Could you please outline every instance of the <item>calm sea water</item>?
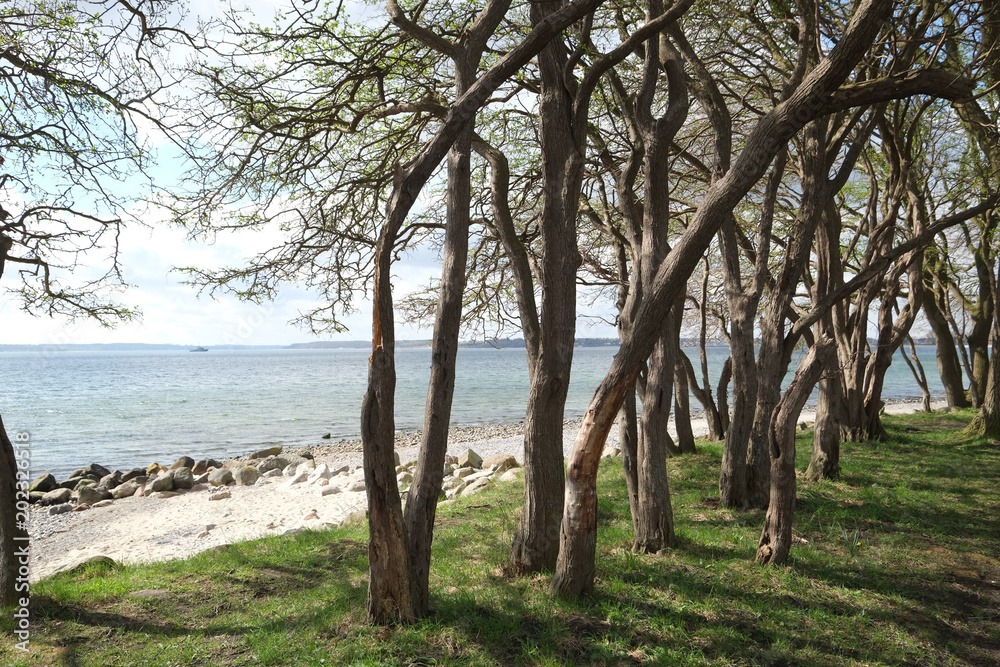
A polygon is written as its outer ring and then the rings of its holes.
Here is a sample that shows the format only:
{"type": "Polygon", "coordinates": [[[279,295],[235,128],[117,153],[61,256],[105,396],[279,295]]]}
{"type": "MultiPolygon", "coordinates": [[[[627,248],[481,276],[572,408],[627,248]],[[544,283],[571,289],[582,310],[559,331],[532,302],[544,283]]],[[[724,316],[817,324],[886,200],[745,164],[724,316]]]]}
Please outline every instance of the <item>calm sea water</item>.
{"type": "MultiPolygon", "coordinates": [[[[48,471],[61,475],[94,461],[111,468],[125,468],[156,461],[169,463],[184,454],[194,457],[230,457],[272,444],[295,446],[321,443],[320,436],[329,431],[334,439],[359,438],[360,407],[367,380],[367,350],[212,350],[206,353],[174,352],[0,352],[0,410],[8,433],[23,431],[30,433],[32,473],[48,471]]],[[[459,426],[523,421],[528,388],[524,349],[465,349],[459,352],[453,422],[459,426]]],[[[429,375],[430,349],[397,350],[396,426],[402,430],[420,429],[429,375]]],[[[617,347],[577,348],[566,418],[580,417],[616,352],[617,347]]],[[[884,397],[894,399],[919,397],[919,390],[902,360],[896,360],[888,375],[884,397]]],[[[711,372],[716,377],[728,353],[724,348],[711,350],[711,372]]],[[[921,348],[921,358],[928,373],[935,374],[934,348],[921,348]]],[[[935,377],[931,392],[944,393],[935,377]]],[[[692,410],[701,409],[692,398],[692,410]]]]}

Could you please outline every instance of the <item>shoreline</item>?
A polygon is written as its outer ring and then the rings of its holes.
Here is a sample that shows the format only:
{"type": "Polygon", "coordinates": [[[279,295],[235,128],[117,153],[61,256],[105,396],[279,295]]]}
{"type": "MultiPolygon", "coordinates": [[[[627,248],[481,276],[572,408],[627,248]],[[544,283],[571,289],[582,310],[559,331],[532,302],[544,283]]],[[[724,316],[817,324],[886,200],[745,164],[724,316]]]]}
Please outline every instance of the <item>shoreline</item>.
{"type": "MultiPolygon", "coordinates": [[[[306,528],[321,528],[351,519],[367,508],[365,491],[352,491],[322,496],[319,487],[303,484],[288,488],[286,477],[261,478],[255,485],[216,487],[188,492],[173,498],[123,498],[103,507],[49,516],[46,508],[33,507],[30,514],[31,556],[31,579],[35,581],[94,557],[106,556],[125,564],[184,558],[218,546],[306,528]],[[213,495],[224,490],[226,498],[211,500],[213,495]]],[[[450,429],[448,454],[455,456],[470,448],[484,458],[495,455],[510,455],[523,463],[523,422],[502,425],[457,427],[450,429]]],[[[348,440],[313,447],[288,450],[289,454],[309,452],[318,466],[325,464],[332,469],[351,466],[345,481],[363,479],[361,442],[348,440]]],[[[417,458],[420,431],[396,433],[396,451],[404,464],[417,458]]],[[[891,414],[915,413],[922,407],[919,400],[886,402],[886,411],[891,414]]],[[[563,448],[565,456],[571,451],[581,420],[564,421],[563,448]]],[[[707,421],[691,417],[696,438],[707,434],[707,421]]],[[[815,406],[802,410],[799,422],[815,421],[815,406]]],[[[612,429],[605,447],[617,447],[617,428],[612,429]]],[[[934,410],[945,406],[945,401],[931,403],[934,410]]]]}

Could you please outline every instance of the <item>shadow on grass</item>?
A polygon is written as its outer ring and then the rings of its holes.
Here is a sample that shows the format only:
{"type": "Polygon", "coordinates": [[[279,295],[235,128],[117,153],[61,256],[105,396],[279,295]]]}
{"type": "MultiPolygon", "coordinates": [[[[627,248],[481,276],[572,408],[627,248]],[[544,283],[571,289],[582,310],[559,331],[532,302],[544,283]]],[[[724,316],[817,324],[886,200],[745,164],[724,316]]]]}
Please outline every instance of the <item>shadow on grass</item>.
{"type": "MultiPolygon", "coordinates": [[[[1000,563],[995,559],[1000,523],[995,485],[1000,462],[1000,446],[973,440],[931,438],[937,425],[917,420],[905,433],[888,420],[892,444],[845,443],[845,475],[840,481],[801,484],[794,534],[809,537],[808,546],[795,546],[789,568],[758,568],[751,563],[764,512],[731,512],[704,502],[715,484],[714,456],[669,464],[685,473],[674,488],[680,535],[678,547],[653,557],[617,549],[630,523],[621,466],[602,472],[598,509],[602,527],[595,593],[574,603],[548,598],[546,576],[501,578],[489,574],[509,547],[503,527],[512,523],[515,499],[486,494],[487,505],[453,507],[442,513],[435,542],[436,575],[443,583],[432,590],[433,616],[409,626],[373,629],[364,619],[367,591],[367,547],[363,543],[324,534],[301,535],[281,543],[240,544],[179,564],[165,564],[139,583],[169,587],[170,599],[138,600],[117,596],[61,600],[59,594],[36,598],[34,611],[57,657],[51,664],[95,664],[91,646],[102,642],[129,650],[151,651],[160,643],[198,642],[208,656],[188,664],[223,665],[254,664],[258,642],[294,640],[296,647],[271,664],[314,664],[303,646],[311,643],[345,661],[372,664],[674,664],[678,662],[737,664],[997,664],[1000,563]],[[847,554],[840,530],[865,536],[862,552],[847,554]]],[[[88,574],[129,580],[131,571],[88,574]]]]}

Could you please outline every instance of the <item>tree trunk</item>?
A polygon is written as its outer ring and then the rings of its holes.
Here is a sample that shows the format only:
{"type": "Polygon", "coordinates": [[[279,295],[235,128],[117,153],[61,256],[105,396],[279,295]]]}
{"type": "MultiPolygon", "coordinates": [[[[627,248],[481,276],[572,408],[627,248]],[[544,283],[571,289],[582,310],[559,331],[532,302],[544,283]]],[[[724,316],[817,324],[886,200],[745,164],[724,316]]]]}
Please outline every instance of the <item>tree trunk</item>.
{"type": "Polygon", "coordinates": [[[393,442],[394,426],[392,413],[395,372],[392,357],[385,349],[376,348],[370,358],[369,387],[362,404],[362,434],[364,446],[364,466],[370,530],[369,545],[369,564],[370,576],[367,609],[369,618],[373,623],[382,624],[413,621],[416,617],[412,602],[406,532],[396,480],[393,442]]]}
{"type": "Polygon", "coordinates": [[[18,590],[18,580],[20,567],[26,564],[26,554],[29,544],[26,527],[27,515],[27,491],[28,481],[27,458],[18,457],[10,440],[0,417],[0,609],[18,605],[20,600],[28,595],[18,590]],[[24,509],[17,509],[20,500],[24,509]]]}
{"type": "Polygon", "coordinates": [[[730,355],[726,360],[723,365],[718,382],[716,394],[718,398],[718,404],[720,420],[723,428],[723,434],[727,433],[730,426],[730,418],[728,388],[732,375],[732,359],[730,355]]]}
{"type": "Polygon", "coordinates": [[[719,481],[720,506],[734,508],[745,508],[749,506],[747,491],[747,447],[750,437],[757,398],[757,368],[754,352],[753,322],[747,320],[745,312],[736,312],[731,315],[730,351],[733,385],[733,408],[726,434],[719,481]]]}
{"type": "Polygon", "coordinates": [[[762,205],[761,221],[759,225],[757,255],[750,289],[744,289],[740,271],[740,253],[736,236],[735,217],[729,216],[718,233],[723,257],[723,270],[727,299],[730,311],[730,356],[720,378],[719,399],[722,406],[727,405],[723,380],[729,371],[733,378],[733,413],[730,422],[726,424],[726,436],[719,481],[720,503],[724,507],[744,508],[750,505],[748,489],[748,446],[751,436],[759,386],[754,340],[754,328],[760,301],[769,273],[768,263],[775,207],[787,159],[787,150],[782,150],[776,159],[762,205]]]}
{"type": "Polygon", "coordinates": [[[688,374],[688,379],[692,392],[703,407],[709,427],[708,439],[712,441],[722,441],[725,436],[725,429],[720,416],[718,408],[713,398],[709,375],[709,369],[707,347],[707,337],[708,331],[707,316],[708,308],[707,304],[709,281],[712,271],[706,257],[702,284],[701,301],[699,309],[700,322],[699,333],[699,354],[701,366],[703,388],[700,386],[692,365],[686,354],[681,351],[681,360],[685,365],[685,369],[688,374]]]}
{"type": "Polygon", "coordinates": [[[1000,349],[1000,265],[998,265],[996,277],[990,279],[990,295],[993,301],[993,327],[991,337],[991,345],[993,352],[989,360],[987,381],[985,387],[983,405],[965,430],[968,434],[1000,439],[1000,353],[996,352],[1000,349]]]}
{"type": "Polygon", "coordinates": [[[839,479],[841,470],[839,464],[840,442],[840,426],[842,419],[840,413],[843,408],[842,391],[842,381],[839,375],[832,374],[819,380],[820,391],[817,405],[811,459],[805,474],[806,478],[813,481],[825,479],[839,479]]]}
{"type": "MultiPolygon", "coordinates": [[[[995,352],[991,356],[989,361],[987,382],[983,405],[966,428],[965,433],[972,435],[1000,439],[1000,355],[995,352]]],[[[992,337],[992,348],[1000,351],[1000,326],[995,322],[992,337]]]]}
{"type": "MultiPolygon", "coordinates": [[[[690,392],[686,371],[682,362],[675,362],[674,382],[675,386],[674,395],[674,421],[678,439],[677,445],[681,454],[693,454],[697,453],[691,420],[690,403],[690,392]]],[[[678,348],[678,354],[684,354],[678,348]]]]}
{"type": "Polygon", "coordinates": [[[666,460],[667,450],[665,444],[672,395],[671,384],[674,368],[669,358],[668,343],[665,339],[671,335],[667,330],[656,345],[650,358],[641,418],[641,435],[639,444],[638,463],[639,496],[638,513],[632,518],[635,527],[634,550],[653,554],[674,542],[673,521],[666,470],[666,460]]]}
{"type": "MultiPolygon", "coordinates": [[[[839,373],[832,373],[819,381],[819,395],[810,463],[805,474],[807,478],[814,481],[839,478],[840,472],[839,460],[841,432],[841,426],[845,418],[843,375],[839,373]]],[[[841,259],[842,219],[836,203],[830,200],[816,233],[816,274],[813,295],[814,304],[843,284],[843,265],[841,259]]],[[[842,303],[833,306],[815,325],[816,339],[827,337],[841,339],[847,335],[846,309],[842,303]]]]}
{"type": "Polygon", "coordinates": [[[370,576],[367,608],[369,619],[376,624],[409,622],[415,619],[411,588],[407,537],[395,472],[394,443],[394,395],[395,385],[393,304],[389,274],[397,227],[387,222],[381,233],[376,253],[375,285],[373,291],[373,350],[369,360],[368,388],[362,402],[361,423],[364,468],[369,519],[369,566],[370,576]]]}
{"type": "MultiPolygon", "coordinates": [[[[988,299],[984,299],[986,308],[980,308],[978,312],[973,313],[974,321],[971,331],[967,337],[967,341],[972,359],[973,373],[973,378],[978,389],[978,398],[979,404],[974,407],[981,407],[984,400],[985,387],[988,382],[990,359],[990,349],[989,345],[991,325],[993,318],[993,312],[988,299]]],[[[984,288],[981,280],[980,285],[981,294],[988,291],[988,282],[984,288]]]]}
{"type": "MultiPolygon", "coordinates": [[[[431,369],[418,461],[404,516],[408,540],[411,599],[414,615],[425,616],[429,609],[429,574],[434,521],[441,488],[454,390],[456,361],[466,279],[471,198],[471,154],[475,123],[473,119],[460,129],[447,155],[448,173],[446,226],[441,285],[433,335],[431,369]]],[[[490,0],[473,22],[453,44],[418,25],[405,14],[394,0],[389,0],[387,7],[393,22],[411,37],[450,57],[454,65],[455,98],[461,99],[476,82],[476,73],[487,43],[509,8],[510,0],[490,0]]],[[[386,225],[388,244],[379,250],[390,251],[399,228],[386,225]]],[[[386,315],[392,320],[391,289],[386,315]]],[[[384,278],[388,286],[388,272],[376,274],[384,278]]],[[[388,357],[393,356],[391,339],[388,357]]],[[[387,333],[392,339],[391,325],[387,333]]]]}
{"type": "Polygon", "coordinates": [[[681,349],[679,359],[682,371],[685,375],[689,390],[695,397],[703,408],[709,428],[708,440],[723,440],[726,430],[720,410],[713,397],[711,385],[709,384],[707,374],[704,377],[704,387],[699,385],[693,365],[685,353],[681,349]]]}
{"type": "Polygon", "coordinates": [[[796,488],[795,463],[795,431],[801,410],[825,367],[835,354],[835,348],[831,339],[820,339],[804,358],[797,371],[795,377],[776,407],[769,428],[769,441],[771,465],[771,484],[768,509],[756,556],[756,563],[763,565],[780,565],[786,561],[791,547],[792,529],[796,488]]]}
{"type": "MultiPolygon", "coordinates": [[[[887,435],[881,421],[881,414],[884,403],[881,398],[885,375],[892,362],[893,355],[905,339],[915,320],[923,292],[923,250],[907,254],[900,262],[898,272],[894,271],[890,275],[879,316],[879,331],[878,346],[869,363],[869,368],[866,374],[869,380],[865,400],[865,408],[868,418],[866,433],[867,437],[882,440],[886,439],[887,435]],[[900,288],[899,280],[904,267],[907,271],[909,291],[907,302],[901,309],[898,316],[893,321],[892,314],[900,288]]],[[[912,231],[919,233],[924,227],[917,221],[917,227],[912,231]]]]}
{"type": "Polygon", "coordinates": [[[640,366],[636,363],[630,376],[617,376],[608,388],[610,400],[601,402],[586,413],[573,451],[568,461],[566,480],[566,501],[560,531],[560,551],[556,570],[552,583],[552,593],[565,597],[575,597],[592,589],[595,565],[597,513],[597,496],[596,481],[601,452],[616,415],[628,392],[634,388],[640,366]]]}
{"type": "MultiPolygon", "coordinates": [[[[550,41],[539,53],[538,60],[541,79],[539,110],[543,187],[540,225],[544,249],[541,265],[541,318],[539,354],[529,394],[525,426],[525,472],[523,508],[513,541],[510,563],[515,570],[525,573],[550,568],[556,564],[559,547],[559,527],[563,512],[564,488],[563,417],[575,341],[576,309],[576,272],[581,260],[577,247],[576,223],[584,164],[580,141],[587,137],[574,127],[574,97],[576,82],[565,68],[568,57],[564,42],[558,38],[550,41]]],[[[556,11],[563,2],[531,5],[532,25],[538,25],[556,11]]]]}
{"type": "MultiPolygon", "coordinates": [[[[661,36],[646,42],[644,83],[638,97],[642,103],[636,105],[636,116],[644,147],[643,180],[646,184],[643,209],[641,266],[643,287],[647,289],[670,250],[667,233],[670,217],[670,144],[685,120],[688,109],[687,86],[679,57],[661,36]],[[668,92],[668,105],[661,118],[654,119],[651,112],[652,88],[661,68],[665,72],[668,92]]],[[[673,382],[679,345],[680,318],[683,314],[683,299],[677,299],[661,326],[659,338],[650,355],[640,423],[641,430],[639,458],[639,514],[633,520],[635,527],[634,550],[653,554],[674,543],[673,517],[666,471],[666,455],[680,453],[671,440],[668,431],[669,416],[673,397],[673,382]]],[[[647,21],[662,12],[662,2],[650,0],[647,7],[647,21]]]]}
{"type": "Polygon", "coordinates": [[[747,498],[750,506],[764,508],[770,500],[770,426],[773,413],[781,397],[781,384],[790,363],[792,351],[785,341],[785,321],[803,274],[806,270],[816,230],[824,216],[828,202],[833,194],[833,186],[829,176],[830,166],[827,155],[829,131],[826,120],[815,120],[806,125],[802,133],[801,180],[802,195],[793,235],[789,240],[779,275],[772,290],[768,310],[761,324],[761,342],[757,360],[758,388],[753,428],[747,452],[747,498]]]}
{"type": "MultiPolygon", "coordinates": [[[[460,135],[448,156],[447,218],[440,292],[434,327],[430,376],[417,465],[407,499],[404,516],[409,539],[409,560],[411,571],[412,599],[416,615],[425,616],[429,610],[429,575],[434,522],[442,484],[455,383],[455,370],[462,317],[470,229],[471,173],[470,157],[473,128],[470,124],[460,135]]],[[[456,93],[459,97],[473,80],[475,72],[468,62],[456,62],[456,93]]]]}
{"type": "Polygon", "coordinates": [[[639,511],[638,451],[639,434],[638,430],[637,401],[634,389],[626,395],[619,417],[619,436],[623,467],[625,476],[631,516],[633,520],[633,533],[637,531],[636,521],[639,511]]]}
{"type": "Polygon", "coordinates": [[[946,397],[949,407],[963,408],[970,406],[966,396],[963,381],[963,375],[956,347],[956,343],[946,319],[941,310],[937,300],[942,296],[937,294],[933,286],[925,283],[925,287],[922,300],[923,312],[930,325],[935,338],[937,357],[937,365],[941,381],[945,389],[946,397]]]}
{"type": "Polygon", "coordinates": [[[910,353],[908,358],[905,353],[903,357],[922,392],[922,404],[924,412],[931,413],[932,409],[931,395],[926,375],[917,353],[916,346],[911,336],[908,334],[906,338],[910,353]]]}

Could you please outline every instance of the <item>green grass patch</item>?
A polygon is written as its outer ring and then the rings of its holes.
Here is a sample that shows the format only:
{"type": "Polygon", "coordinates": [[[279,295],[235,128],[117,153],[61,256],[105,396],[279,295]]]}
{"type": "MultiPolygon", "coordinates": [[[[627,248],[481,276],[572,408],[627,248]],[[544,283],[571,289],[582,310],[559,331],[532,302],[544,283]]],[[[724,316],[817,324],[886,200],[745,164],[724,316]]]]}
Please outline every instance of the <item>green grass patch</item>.
{"type": "MultiPolygon", "coordinates": [[[[621,464],[605,459],[600,476],[597,581],[593,596],[570,603],[550,597],[548,575],[506,577],[503,566],[521,496],[518,482],[439,508],[431,579],[433,616],[407,627],[372,627],[366,623],[367,564],[365,527],[270,538],[224,547],[187,560],[140,566],[94,567],[44,580],[33,587],[31,653],[15,652],[12,639],[0,645],[0,665],[208,665],[629,665],[1000,665],[1000,443],[961,435],[971,412],[886,418],[889,442],[842,444],[842,479],[809,484],[800,477],[794,546],[788,567],[762,568],[752,563],[764,513],[719,509],[717,481],[722,446],[700,442],[698,454],[668,461],[678,546],[654,556],[631,553],[631,525],[621,464]]],[[[798,444],[798,469],[808,464],[811,432],[802,432],[798,444]]],[[[9,639],[13,625],[5,613],[0,630],[9,639]]]]}

